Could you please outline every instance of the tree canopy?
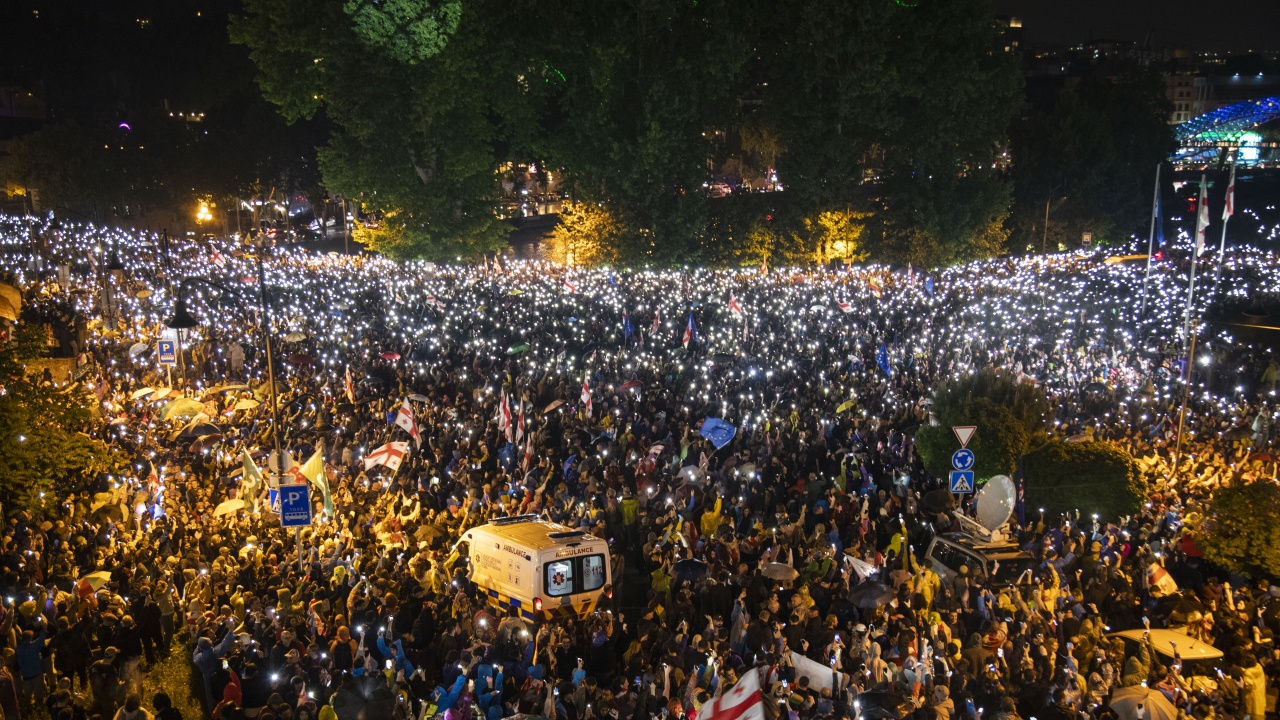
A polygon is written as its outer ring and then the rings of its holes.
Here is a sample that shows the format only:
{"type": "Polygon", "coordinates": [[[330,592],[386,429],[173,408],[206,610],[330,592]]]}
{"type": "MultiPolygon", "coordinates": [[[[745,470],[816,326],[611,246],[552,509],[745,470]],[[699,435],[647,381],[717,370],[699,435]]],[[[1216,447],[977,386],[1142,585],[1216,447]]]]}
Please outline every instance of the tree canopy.
{"type": "Polygon", "coordinates": [[[928,470],[939,477],[948,474],[952,453],[960,447],[951,429],[955,426],[972,425],[978,427],[968,446],[976,455],[975,477],[980,480],[999,474],[1014,476],[1021,457],[1048,442],[1047,431],[1051,410],[1046,394],[1038,387],[1019,382],[1007,373],[986,370],[950,381],[938,389],[933,398],[932,422],[918,430],[916,445],[928,470]]]}
{"type": "Polygon", "coordinates": [[[58,513],[54,499],[82,491],[98,474],[120,472],[126,461],[104,443],[81,432],[90,422],[90,408],[83,390],[76,387],[59,388],[28,376],[25,366],[45,348],[46,332],[42,326],[19,325],[13,341],[0,351],[0,467],[0,503],[7,515],[22,509],[41,515],[58,513]]]}
{"type": "Polygon", "coordinates": [[[649,0],[506,3],[489,0],[246,0],[244,14],[232,20],[231,37],[250,51],[263,93],[290,121],[325,115],[335,128],[318,158],[325,185],[386,216],[379,231],[395,235],[397,254],[450,257],[500,248],[505,228],[495,218],[500,166],[531,160],[560,171],[575,200],[599,205],[616,219],[618,260],[637,265],[767,257],[797,239],[809,245],[799,255],[830,256],[831,220],[857,218],[859,243],[845,243],[854,258],[868,247],[885,257],[940,262],[999,252],[1010,199],[1008,183],[992,171],[1016,106],[1020,79],[1010,58],[997,54],[989,0],[924,0],[910,6],[877,0],[840,3],[649,0]],[[715,168],[785,181],[785,201],[765,204],[740,191],[717,203],[707,190],[715,168]]]}
{"type": "Polygon", "coordinates": [[[1217,490],[1196,529],[1195,540],[1204,552],[1205,558],[1235,571],[1270,577],[1280,576],[1280,485],[1270,481],[1261,480],[1217,490]]]}

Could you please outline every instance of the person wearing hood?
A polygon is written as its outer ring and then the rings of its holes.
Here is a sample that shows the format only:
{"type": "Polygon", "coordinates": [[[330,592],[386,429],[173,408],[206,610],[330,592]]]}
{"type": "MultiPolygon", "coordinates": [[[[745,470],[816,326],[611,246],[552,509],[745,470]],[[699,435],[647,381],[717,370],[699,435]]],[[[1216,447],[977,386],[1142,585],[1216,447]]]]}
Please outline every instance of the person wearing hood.
{"type": "Polygon", "coordinates": [[[438,714],[446,712],[454,707],[466,688],[467,680],[465,674],[459,674],[448,689],[442,686],[437,686],[432,693],[432,702],[435,706],[435,712],[438,714]]]}
{"type": "Polygon", "coordinates": [[[204,687],[204,705],[206,712],[211,711],[215,704],[213,695],[214,677],[220,665],[219,661],[229,652],[235,642],[236,636],[230,629],[231,625],[234,621],[229,621],[228,630],[216,647],[208,637],[200,637],[192,657],[192,661],[197,670],[201,673],[204,687]]]}
{"type": "Polygon", "coordinates": [[[954,702],[950,697],[949,688],[945,685],[940,684],[934,687],[931,697],[931,706],[936,716],[936,720],[951,720],[955,710],[954,702]]]}

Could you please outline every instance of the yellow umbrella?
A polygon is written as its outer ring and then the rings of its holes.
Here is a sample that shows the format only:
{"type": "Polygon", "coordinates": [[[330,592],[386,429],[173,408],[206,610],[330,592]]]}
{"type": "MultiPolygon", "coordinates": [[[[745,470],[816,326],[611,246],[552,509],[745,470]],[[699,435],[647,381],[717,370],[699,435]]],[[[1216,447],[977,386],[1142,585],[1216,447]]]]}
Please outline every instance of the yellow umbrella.
{"type": "Polygon", "coordinates": [[[236,410],[247,410],[255,408],[260,405],[259,401],[247,398],[239,400],[235,403],[234,408],[236,410]]]}
{"type": "Polygon", "coordinates": [[[217,517],[233,514],[244,508],[245,504],[243,500],[239,499],[232,499],[219,504],[215,509],[213,515],[217,517]]]}
{"type": "Polygon", "coordinates": [[[81,582],[87,582],[95,592],[99,590],[111,581],[111,573],[107,571],[98,571],[81,578],[81,582]]]}
{"type": "Polygon", "coordinates": [[[836,412],[841,413],[846,411],[856,406],[856,400],[848,400],[837,407],[836,412]]]}
{"type": "Polygon", "coordinates": [[[179,417],[192,417],[203,412],[204,406],[199,401],[189,398],[179,398],[169,403],[162,408],[159,414],[161,419],[166,420],[179,417]]]}

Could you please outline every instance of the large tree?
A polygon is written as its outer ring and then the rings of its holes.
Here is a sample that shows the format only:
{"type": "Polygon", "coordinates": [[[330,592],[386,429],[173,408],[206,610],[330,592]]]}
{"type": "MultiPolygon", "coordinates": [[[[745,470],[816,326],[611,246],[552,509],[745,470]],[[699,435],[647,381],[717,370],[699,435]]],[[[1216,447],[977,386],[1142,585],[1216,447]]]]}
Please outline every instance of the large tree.
{"type": "Polygon", "coordinates": [[[46,333],[42,326],[19,325],[14,340],[0,351],[0,464],[0,504],[7,515],[23,509],[40,514],[57,514],[56,499],[84,490],[98,474],[118,472],[127,465],[127,460],[102,442],[83,433],[90,425],[90,407],[88,397],[81,386],[57,387],[28,375],[27,364],[45,349],[46,333]]]}
{"type": "Polygon", "coordinates": [[[319,165],[328,189],[361,200],[366,210],[389,214],[384,223],[405,240],[395,245],[397,254],[443,257],[483,252],[502,246],[505,231],[495,215],[498,165],[512,145],[525,150],[534,125],[533,104],[525,97],[541,80],[542,69],[524,61],[520,4],[483,0],[456,1],[390,0],[381,3],[358,0],[246,0],[245,14],[231,20],[232,39],[249,47],[263,93],[291,122],[324,112],[334,125],[329,143],[319,151],[319,165]]]}

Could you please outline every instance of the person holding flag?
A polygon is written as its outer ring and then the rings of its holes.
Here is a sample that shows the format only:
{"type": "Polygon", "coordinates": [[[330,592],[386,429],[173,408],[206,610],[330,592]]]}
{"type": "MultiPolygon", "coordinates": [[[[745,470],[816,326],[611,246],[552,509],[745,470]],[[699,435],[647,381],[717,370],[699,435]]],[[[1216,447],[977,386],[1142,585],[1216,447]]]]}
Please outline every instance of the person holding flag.
{"type": "Polygon", "coordinates": [[[409,402],[406,397],[395,417],[394,424],[405,430],[415,442],[415,447],[420,449],[422,438],[409,402]]]}
{"type": "Polygon", "coordinates": [[[739,318],[744,317],[744,312],[742,307],[731,293],[728,305],[729,311],[739,318]]]}
{"type": "Polygon", "coordinates": [[[590,418],[593,411],[592,397],[588,379],[585,377],[582,383],[580,401],[582,403],[586,417],[590,418]]]}
{"type": "Polygon", "coordinates": [[[629,313],[624,309],[623,318],[623,323],[622,321],[624,336],[624,343],[630,340],[631,336],[636,333],[636,329],[630,318],[629,313]]]}
{"type": "Polygon", "coordinates": [[[687,350],[691,344],[697,344],[699,340],[697,327],[692,312],[690,312],[687,325],[683,336],[682,343],[687,350]]]}

